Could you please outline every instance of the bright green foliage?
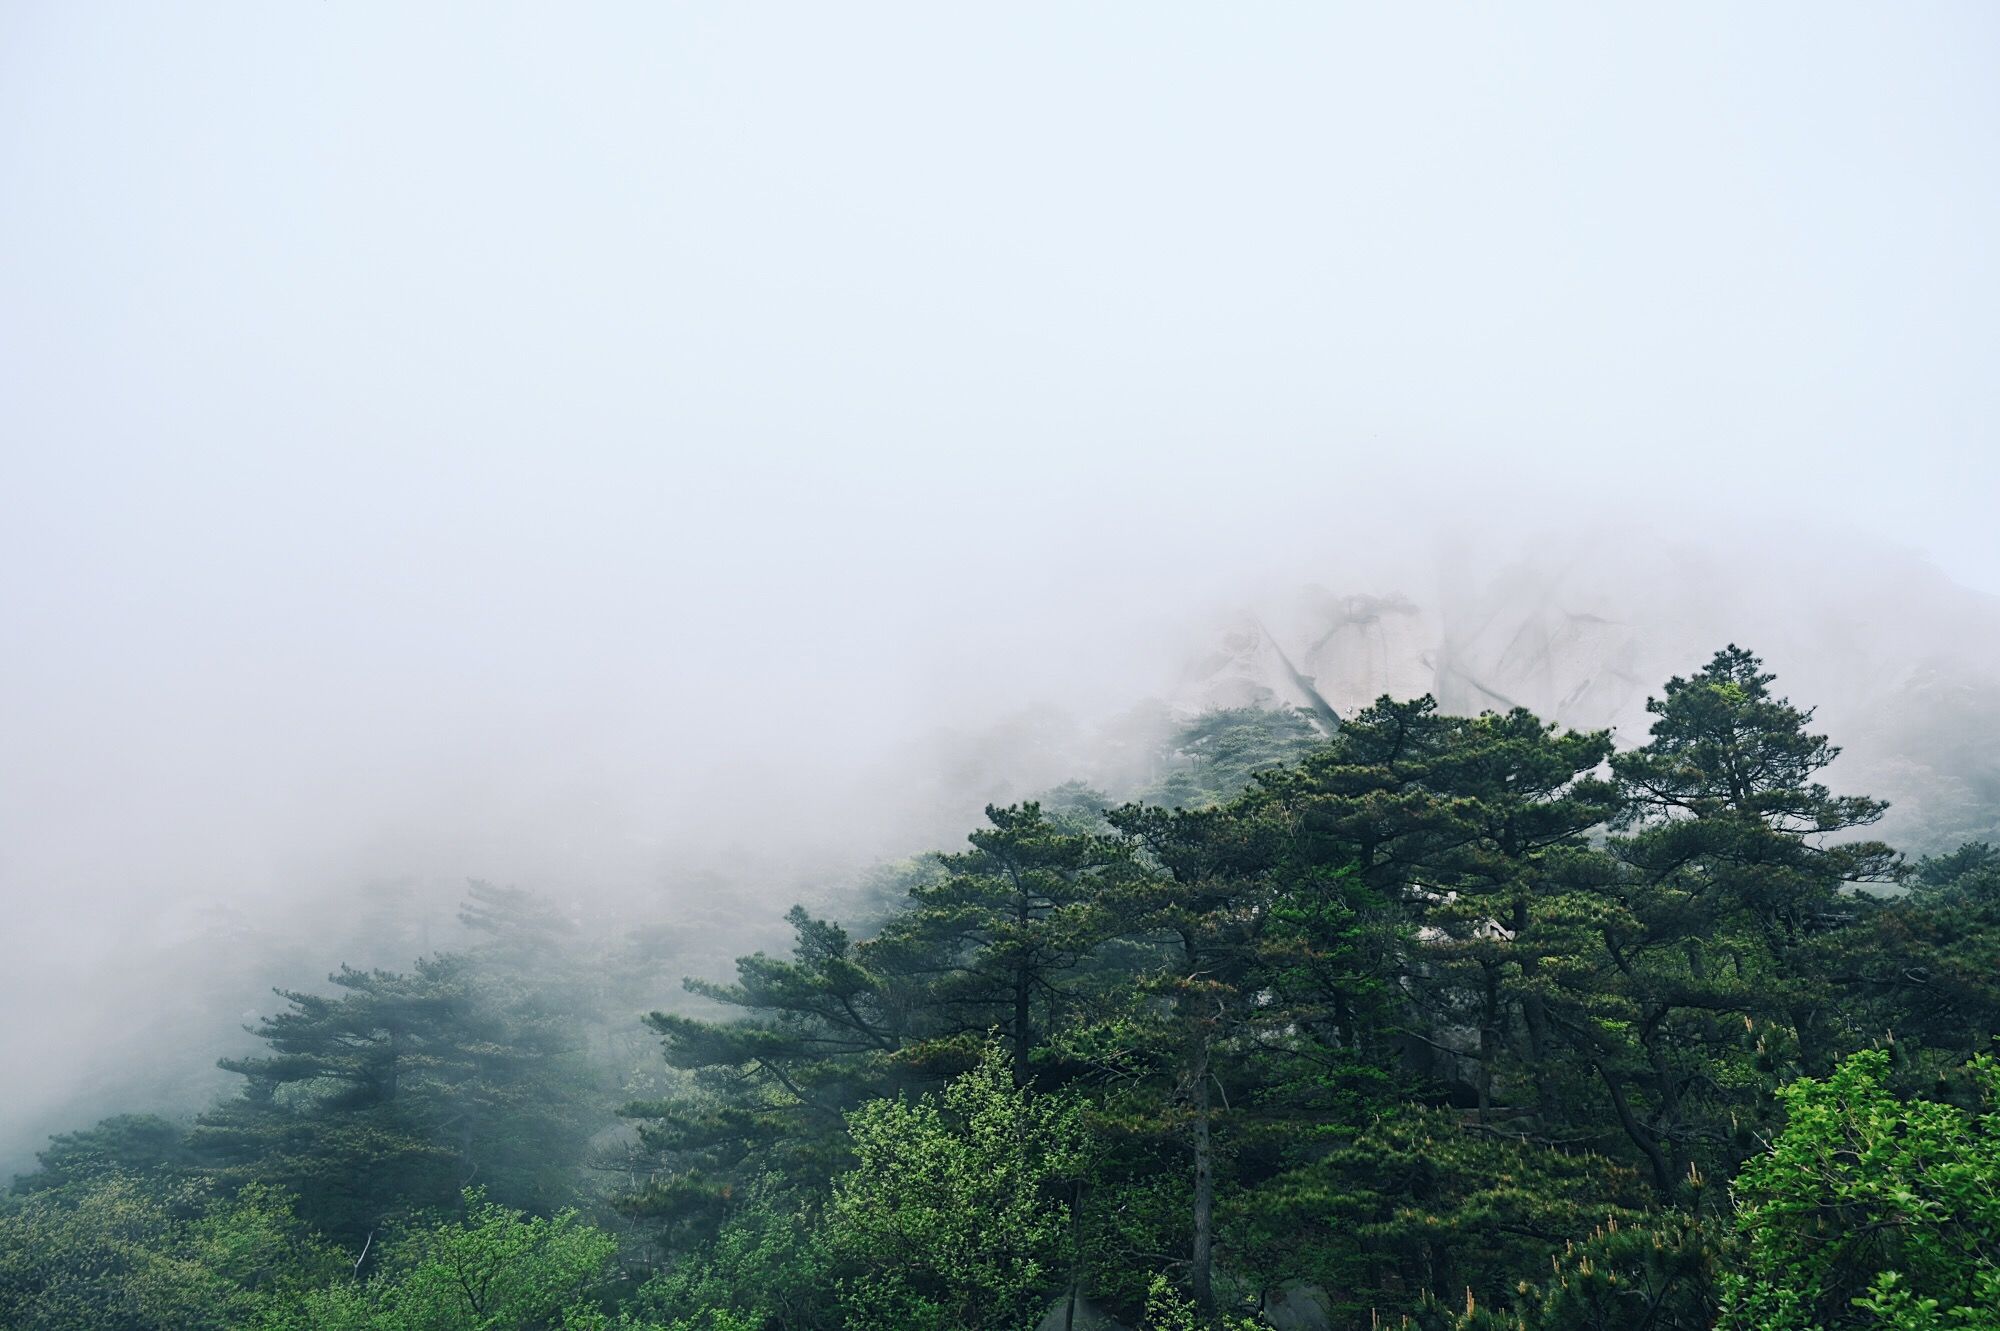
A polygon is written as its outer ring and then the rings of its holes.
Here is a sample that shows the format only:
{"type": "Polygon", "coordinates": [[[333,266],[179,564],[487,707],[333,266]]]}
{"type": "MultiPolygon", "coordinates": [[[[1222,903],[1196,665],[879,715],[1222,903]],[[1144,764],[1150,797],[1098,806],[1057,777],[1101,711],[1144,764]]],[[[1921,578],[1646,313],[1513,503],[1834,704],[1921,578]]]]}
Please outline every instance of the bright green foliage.
{"type": "Polygon", "coordinates": [[[1253,1317],[1210,1319],[1203,1319],[1194,1302],[1177,1292],[1164,1276],[1156,1275],[1151,1282],[1147,1293],[1142,1331],[1256,1331],[1265,1324],[1253,1317]]]}
{"type": "Polygon", "coordinates": [[[1066,1100],[1015,1087],[1005,1051],[990,1044],[978,1065],[932,1096],[872,1102],[849,1116],[856,1165],[836,1182],[825,1221],[824,1242],[850,1331],[1002,1331],[1031,1324],[1042,1303],[1070,1282],[1071,1190],[1087,1159],[1079,1111],[1066,1100]]]}
{"type": "Polygon", "coordinates": [[[756,1181],[741,1196],[731,1199],[731,1212],[702,1252],[653,1277],[639,1292],[637,1304],[650,1318],[678,1331],[820,1331],[840,1324],[823,1235],[823,1205],[772,1176],[756,1181]]]}
{"type": "Polygon", "coordinates": [[[342,1258],[299,1226],[286,1196],[253,1185],[228,1202],[206,1195],[198,1185],[182,1183],[158,1188],[125,1175],[104,1173],[68,1188],[37,1193],[0,1217],[0,1327],[21,1331],[234,1331],[345,1269],[342,1258]]]}
{"type": "Polygon", "coordinates": [[[1900,1098],[1889,1088],[1890,1060],[1885,1051],[1852,1054],[1826,1080],[1800,1079],[1780,1091],[1789,1120],[1767,1153],[1749,1161],[1736,1182],[1737,1226],[1747,1247],[1742,1271],[1726,1276],[1723,1327],[1731,1331],[1837,1331],[1842,1328],[1892,1328],[1899,1331],[2000,1326],[2000,1062],[1982,1057],[1969,1069],[1979,1097],[1972,1109],[1940,1101],[1900,1098]]]}
{"type": "Polygon", "coordinates": [[[192,1184],[162,1190],[119,1175],[104,1175],[69,1190],[40,1192],[0,1217],[0,1326],[17,1331],[603,1331],[616,1326],[643,1331],[642,1324],[609,1318],[600,1301],[614,1272],[615,1239],[567,1211],[543,1220],[487,1202],[477,1191],[466,1194],[464,1220],[434,1222],[403,1234],[373,1236],[359,1252],[340,1253],[302,1226],[285,1194],[252,1184],[227,1201],[208,1197],[192,1184]]]}
{"type": "Polygon", "coordinates": [[[316,1291],[265,1318],[259,1331],[598,1331],[609,1324],[598,1300],[609,1278],[617,1241],[566,1211],[548,1219],[532,1218],[488,1201],[475,1189],[464,1196],[466,1219],[422,1227],[387,1245],[376,1273],[363,1284],[342,1281],[316,1291]]]}

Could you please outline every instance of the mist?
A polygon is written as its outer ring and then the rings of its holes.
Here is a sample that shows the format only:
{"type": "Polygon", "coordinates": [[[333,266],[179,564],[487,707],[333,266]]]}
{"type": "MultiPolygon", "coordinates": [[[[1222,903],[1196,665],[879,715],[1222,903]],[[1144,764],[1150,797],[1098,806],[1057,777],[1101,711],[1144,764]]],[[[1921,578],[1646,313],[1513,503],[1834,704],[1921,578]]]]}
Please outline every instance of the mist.
{"type": "Polygon", "coordinates": [[[986,801],[1019,799],[1073,775],[1116,783],[1104,735],[1137,710],[1216,702],[1216,646],[1251,621],[1300,658],[1328,627],[1314,595],[1396,597],[1464,626],[1540,598],[1626,626],[1638,682],[1583,723],[1642,737],[1646,693],[1732,639],[1756,648],[1849,749],[1841,775],[1899,800],[1957,783],[1936,837],[1982,830],[1991,760],[1941,751],[1923,689],[1994,698],[2000,494],[1995,15],[1983,6],[1695,6],[1667,14],[1111,6],[976,14],[913,6],[776,9],[12,5],[0,20],[0,666],[1,1164],[20,1161],[54,1127],[152,1096],[192,1110],[212,1088],[132,1066],[234,1038],[279,969],[304,986],[335,965],[408,962],[327,950],[385,911],[438,948],[466,878],[523,884],[589,910],[702,928],[722,909],[751,939],[795,899],[835,902],[873,865],[949,844],[986,801]],[[180,995],[263,948],[241,1011],[180,995]]]}

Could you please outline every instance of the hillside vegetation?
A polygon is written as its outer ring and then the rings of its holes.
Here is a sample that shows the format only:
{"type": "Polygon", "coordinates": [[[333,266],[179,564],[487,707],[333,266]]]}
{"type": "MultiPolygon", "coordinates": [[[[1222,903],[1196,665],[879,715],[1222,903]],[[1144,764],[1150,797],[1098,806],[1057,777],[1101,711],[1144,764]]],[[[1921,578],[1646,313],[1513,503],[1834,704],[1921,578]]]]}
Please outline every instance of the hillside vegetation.
{"type": "Polygon", "coordinates": [[[255,1028],[262,1052],[223,1061],[238,1088],[190,1121],[127,1113],[55,1138],[0,1206],[0,1325],[18,1331],[530,1331],[986,1331],[1123,1326],[1681,1331],[2000,1327],[2000,852],[1980,842],[1911,862],[1869,835],[1886,805],[1822,783],[1837,750],[1749,652],[1731,646],[1649,702],[1650,736],[1634,749],[1515,710],[1447,716],[1432,699],[1381,702],[1340,719],[1266,709],[1212,711],[1185,728],[1144,797],[1117,803],[1078,783],[988,814],[962,846],[879,874],[846,924],[794,908],[789,951],[752,954],[641,1019],[634,1005],[702,944],[650,919],[603,941],[529,893],[475,884],[462,916],[476,944],[395,970],[339,968],[325,987],[283,991],[255,1028]]]}

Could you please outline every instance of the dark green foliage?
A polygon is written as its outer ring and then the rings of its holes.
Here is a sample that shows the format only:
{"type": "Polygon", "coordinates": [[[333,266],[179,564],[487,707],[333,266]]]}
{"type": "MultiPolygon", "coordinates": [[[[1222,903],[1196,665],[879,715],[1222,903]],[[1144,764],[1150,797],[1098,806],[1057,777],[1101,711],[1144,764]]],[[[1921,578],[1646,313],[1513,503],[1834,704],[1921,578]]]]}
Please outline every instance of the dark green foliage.
{"type": "Polygon", "coordinates": [[[1549,1109],[1563,1088],[1550,1055],[1552,981],[1545,968],[1575,946],[1576,893],[1593,889],[1610,871],[1586,837],[1619,808],[1613,788],[1595,774],[1611,750],[1606,735],[1557,732],[1523,711],[1469,718],[1441,717],[1429,698],[1403,704],[1386,699],[1352,719],[1334,740],[1291,769],[1264,779],[1258,802],[1279,810],[1295,829],[1295,859],[1309,866],[1349,865],[1368,895],[1358,900],[1378,923],[1375,951],[1383,951],[1382,929],[1393,923],[1418,932],[1399,977],[1409,998],[1399,1023],[1408,1031],[1467,1030],[1470,1035],[1408,1049],[1414,1063],[1489,1109],[1498,1076],[1523,1067],[1536,1082],[1536,1108],[1549,1109]]]}
{"type": "Polygon", "coordinates": [[[796,939],[790,959],[758,954],[739,960],[733,985],[688,979],[687,990],[742,1017],[720,1021],[682,1013],[652,1012],[644,1020],[660,1037],[668,1065],[695,1074],[695,1093],[627,1105],[619,1112],[638,1123],[641,1141],[654,1157],[647,1179],[622,1199],[627,1212],[659,1222],[668,1234],[712,1233],[729,1212],[732,1193],[773,1170],[823,1185],[844,1161],[844,1115],[863,1102],[913,1083],[902,1054],[907,1007],[886,977],[872,966],[844,929],[796,907],[787,915],[796,939]]]}
{"type": "Polygon", "coordinates": [[[986,809],[989,826],[970,834],[971,850],[939,858],[940,876],[910,888],[906,910],[886,927],[869,951],[921,985],[901,1023],[935,1045],[998,1029],[1004,1036],[1016,1085],[1030,1081],[1032,1052],[1071,1017],[1079,967],[1113,933],[1104,895],[1123,877],[1131,859],[1125,845],[1108,837],[1075,831],[1045,817],[1037,803],[986,809]]]}
{"type": "Polygon", "coordinates": [[[1853,927],[1827,943],[1823,963],[1849,997],[1857,1025],[1895,1043],[1898,1077],[1914,1088],[1924,1088],[1928,1079],[1943,1075],[1977,1053],[1990,1050],[2000,1030],[2000,893],[1949,890],[1924,892],[1870,906],[1853,927]]]}
{"type": "Polygon", "coordinates": [[[52,1137],[49,1146],[37,1153],[38,1170],[14,1179],[14,1192],[33,1193],[70,1189],[110,1175],[180,1178],[194,1171],[197,1158],[188,1143],[185,1127],[154,1115],[120,1115],[102,1120],[91,1128],[52,1137]]]}
{"type": "Polygon", "coordinates": [[[1511,1300],[1481,1305],[1475,1296],[1453,1317],[1427,1320],[1455,1331],[1712,1331],[1718,1314],[1723,1273],[1735,1250],[1727,1236],[1696,1212],[1654,1215],[1635,1225],[1609,1222],[1551,1259],[1552,1272],[1544,1279],[1522,1282],[1511,1300]]]}
{"type": "Polygon", "coordinates": [[[1348,1141],[1273,1179],[1256,1193],[1241,1199],[1239,1250],[1255,1256],[1272,1285],[1306,1270],[1337,1295],[1335,1305],[1351,1318],[1365,1318],[1371,1308],[1394,1306],[1405,1291],[1450,1301],[1470,1288],[1494,1297],[1543,1264],[1550,1253],[1602,1226],[1634,1222],[1648,1201],[1635,1171],[1590,1153],[1556,1151],[1518,1138],[1474,1130],[1454,1111],[1411,1109],[1384,1116],[1348,1141]]]}
{"type": "Polygon", "coordinates": [[[746,1015],[733,1022],[659,1011],[648,1016],[671,1065],[696,1073],[702,1094],[627,1107],[661,1166],[627,1206],[673,1224],[712,1223],[726,1211],[721,1193],[775,1168],[824,1178],[841,1163],[844,1115],[871,1098],[927,1084],[973,1065],[990,1029],[1004,1033],[1015,1079],[1024,1085],[1033,1073],[1030,1056],[1058,1028],[1075,1019],[1083,960],[1108,936],[1101,895],[1128,859],[1122,846],[1100,835],[1070,830],[1029,805],[988,811],[989,827],[972,834],[970,851],[935,858],[934,870],[911,879],[904,907],[873,940],[857,944],[843,928],[795,908],[788,917],[796,940],[789,960],[759,954],[739,960],[735,984],[689,980],[691,993],[746,1015]]]}
{"type": "Polygon", "coordinates": [[[1215,1215],[1221,1145],[1216,1141],[1216,1092],[1233,1070],[1228,1066],[1266,1041],[1285,1042],[1294,1017],[1278,1004],[1264,1002],[1261,979],[1272,949],[1285,936],[1272,909],[1272,867],[1279,859],[1279,828],[1264,820],[1235,818],[1223,809],[1173,811],[1131,805],[1112,814],[1113,825],[1134,842],[1150,870],[1119,891],[1114,906],[1129,929],[1156,944],[1156,959],[1136,971],[1110,1021],[1095,1039],[1106,1049],[1099,1059],[1121,1086],[1119,1101],[1128,1132],[1139,1138],[1184,1136],[1191,1193],[1185,1226],[1189,1289],[1196,1308],[1205,1317],[1215,1313],[1215,1215]]]}
{"type": "Polygon", "coordinates": [[[1611,765],[1626,797],[1610,847],[1620,866],[1596,891],[1600,946],[1561,976],[1549,1012],[1666,1199],[1693,1168],[1726,1175],[1750,1148],[1749,1127],[1768,1117],[1771,1091],[1786,1074],[1818,1069],[1868,1035],[1848,1018],[1825,962],[1827,950],[1865,911],[1845,889],[1894,876],[1894,853],[1878,842],[1840,838],[1875,821],[1886,806],[1866,798],[1835,796],[1815,779],[1839,751],[1807,729],[1811,715],[1774,696],[1756,657],[1730,646],[1695,677],[1674,679],[1648,706],[1656,718],[1648,744],[1616,756],[1611,765]]]}
{"type": "Polygon", "coordinates": [[[1942,856],[1925,856],[1916,865],[1911,878],[1912,896],[1927,904],[1968,903],[2000,896],[2000,851],[1986,842],[1969,842],[1942,856]]]}

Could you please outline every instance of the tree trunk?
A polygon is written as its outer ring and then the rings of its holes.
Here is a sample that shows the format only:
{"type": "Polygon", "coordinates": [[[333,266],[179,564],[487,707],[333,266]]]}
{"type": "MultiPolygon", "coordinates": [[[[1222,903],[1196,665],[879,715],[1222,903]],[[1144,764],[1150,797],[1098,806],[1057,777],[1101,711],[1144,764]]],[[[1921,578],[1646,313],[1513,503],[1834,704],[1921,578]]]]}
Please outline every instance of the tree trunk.
{"type": "MultiPolygon", "coordinates": [[[[1031,1032],[1031,969],[1022,958],[1016,965],[1013,977],[1013,1027],[1011,1044],[1013,1083],[1017,1090],[1028,1085],[1029,1057],[1032,1043],[1031,1032]]],[[[1019,937],[1026,937],[1031,911],[1029,898],[1023,892],[1017,896],[1015,914],[1019,937]]]]}
{"type": "Polygon", "coordinates": [[[1527,1037],[1528,1057],[1535,1089],[1538,1115],[1544,1131],[1552,1131],[1559,1118],[1559,1107],[1549,1080],[1550,1056],[1549,1018],[1543,997],[1532,991],[1532,980],[1538,967],[1538,960],[1525,942],[1530,919],[1526,897],[1515,900],[1512,923],[1515,940],[1521,951],[1518,961],[1524,991],[1520,1000],[1522,1018],[1527,1037]]]}
{"type": "Polygon", "coordinates": [[[1663,1197],[1672,1194],[1675,1175],[1653,1137],[1637,1119],[1630,1107],[1621,1084],[1599,1060],[1592,1058],[1591,1062],[1610,1094],[1615,1112],[1627,1136],[1646,1156],[1652,1168],[1656,1188],[1663,1197]]]}
{"type": "Polygon", "coordinates": [[[1679,1129],[1681,1122],[1678,1087],[1664,1049],[1658,1042],[1648,1039],[1647,1045],[1659,1107],[1658,1121],[1661,1127],[1655,1136],[1665,1142],[1671,1161],[1672,1176],[1676,1181],[1686,1173],[1687,1163],[1682,1149],[1679,1129]]]}
{"type": "Polygon", "coordinates": [[[1825,1056],[1818,1035],[1816,1015],[1810,1007],[1797,1006],[1791,1008],[1788,1013],[1799,1050],[1799,1062],[1802,1069],[1810,1076],[1824,1076],[1831,1067],[1831,1059],[1825,1056]]]}
{"type": "Polygon", "coordinates": [[[1482,963],[1484,974],[1482,1013],[1478,1040],[1477,1105],[1478,1122],[1483,1126],[1489,1123],[1492,1110],[1493,1069],[1500,1052],[1501,999],[1497,966],[1492,963],[1482,963]]]}
{"type": "Polygon", "coordinates": [[[1529,1057],[1535,1088],[1538,1115],[1545,1131],[1552,1131],[1559,1118],[1559,1108],[1550,1077],[1551,1070],[1549,1024],[1546,1007],[1540,995],[1528,994],[1522,998],[1522,1013],[1528,1041],[1529,1057]]]}
{"type": "Polygon", "coordinates": [[[1191,1256],[1191,1285],[1197,1312],[1205,1323],[1213,1318],[1215,1306],[1213,1287],[1213,1213],[1214,1191],[1212,1147],[1209,1117],[1210,1105],[1207,1037],[1199,1037],[1192,1069],[1193,1148],[1195,1172],[1191,1256]]]}
{"type": "Polygon", "coordinates": [[[1063,1322],[1063,1331],[1073,1331],[1079,1299],[1082,1276],[1082,1247],[1080,1235],[1080,1221],[1083,1184],[1080,1180],[1072,1188],[1070,1200],[1070,1246],[1071,1272],[1063,1322]]]}

